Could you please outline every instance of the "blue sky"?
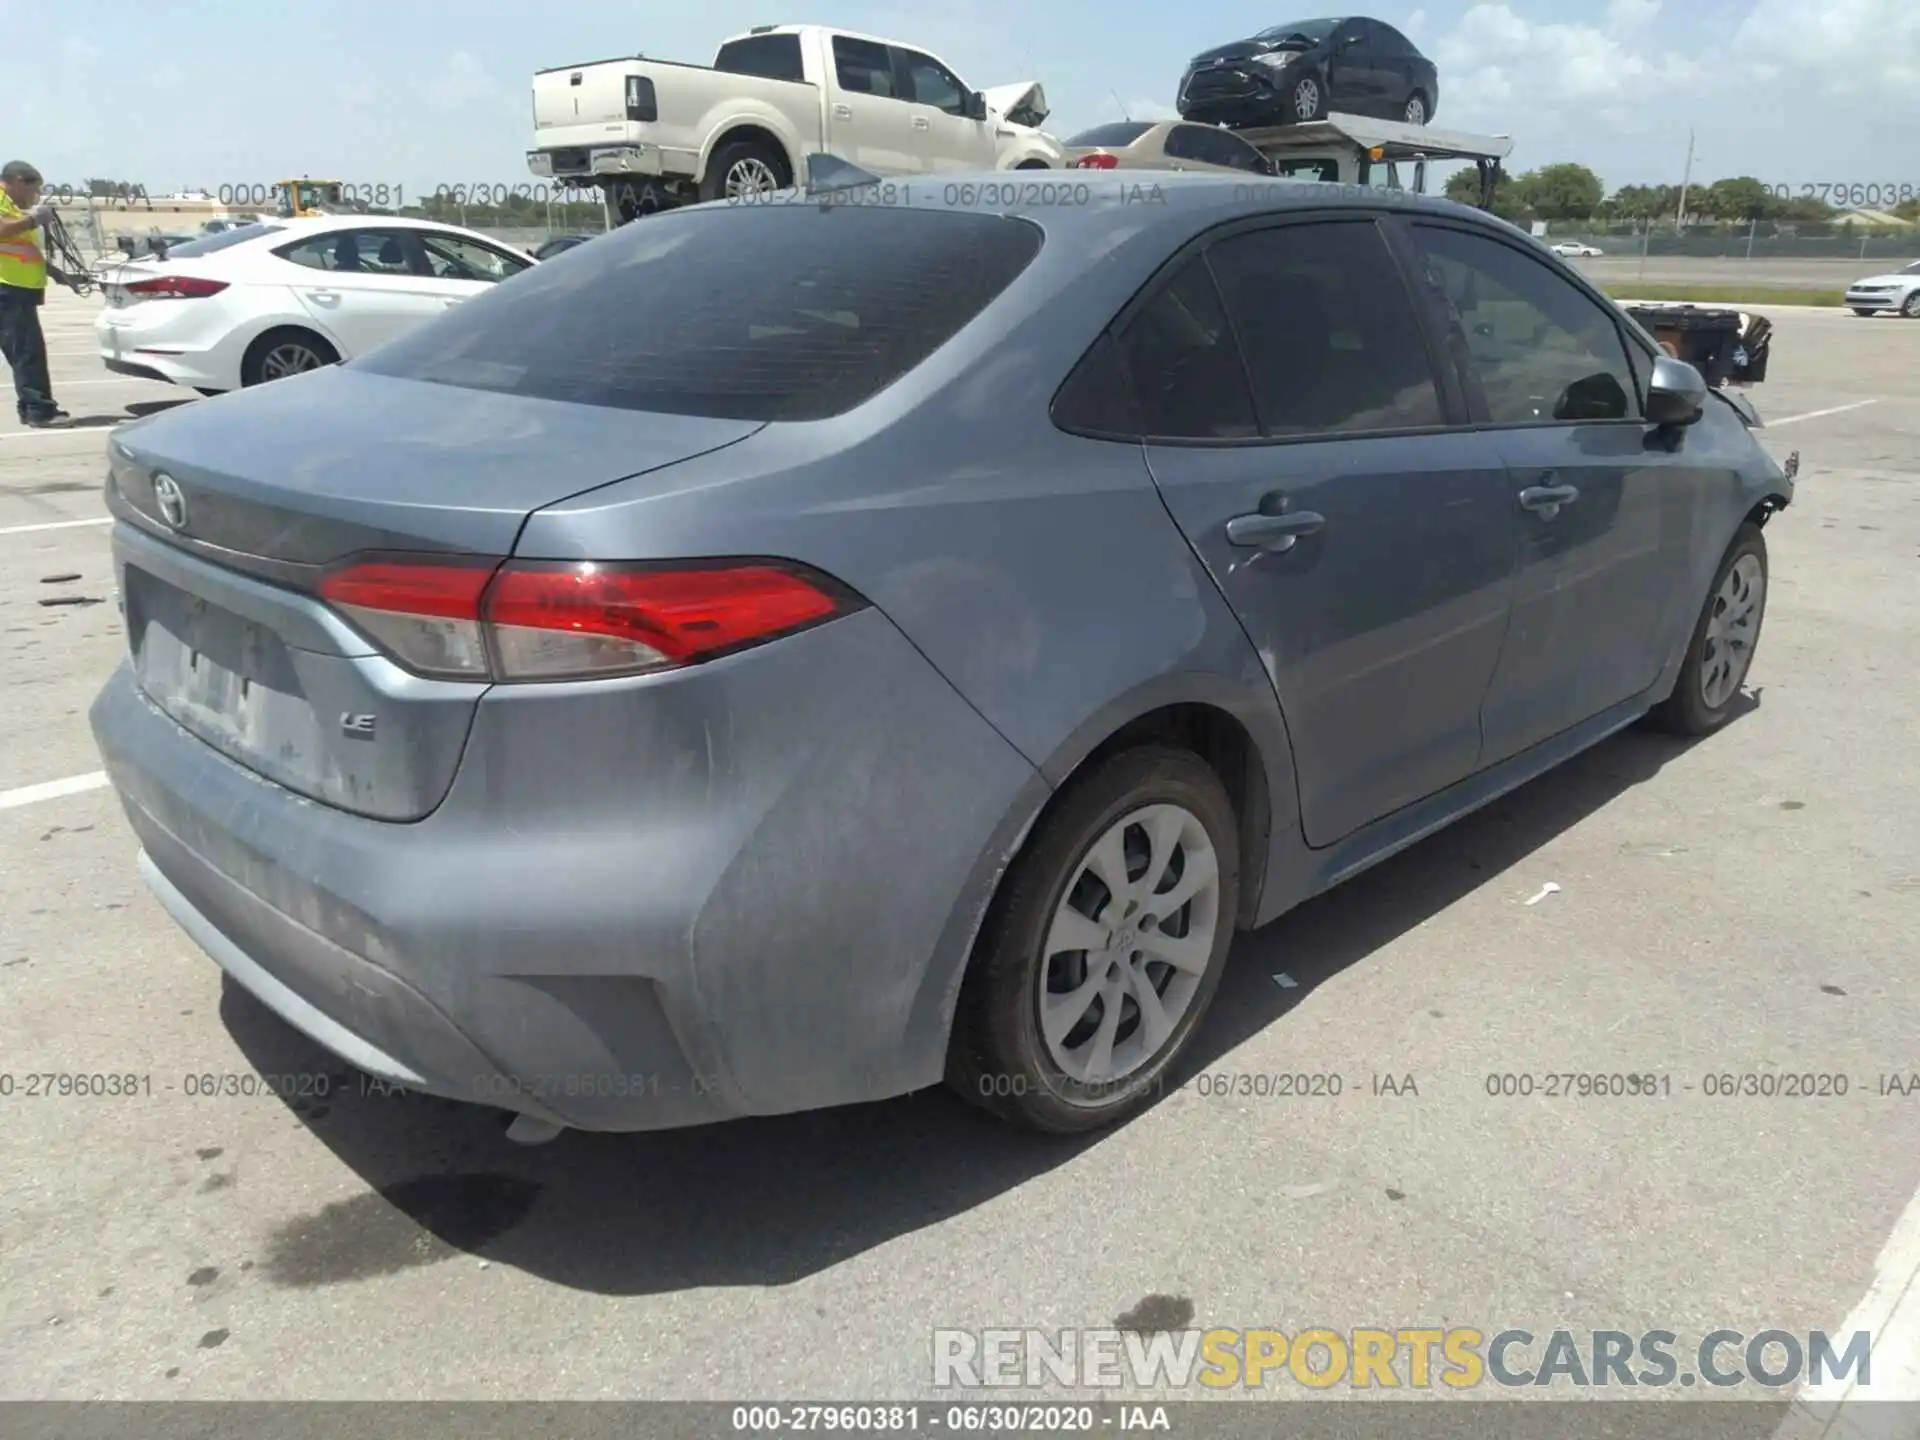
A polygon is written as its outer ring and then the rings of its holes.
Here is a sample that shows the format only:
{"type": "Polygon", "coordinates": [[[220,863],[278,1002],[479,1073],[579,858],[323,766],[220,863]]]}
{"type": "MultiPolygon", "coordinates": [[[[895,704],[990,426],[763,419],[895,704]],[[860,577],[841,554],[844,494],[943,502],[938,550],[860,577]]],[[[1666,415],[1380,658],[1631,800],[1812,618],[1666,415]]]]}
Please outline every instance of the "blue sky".
{"type": "MultiPolygon", "coordinates": [[[[1263,0],[1219,0],[1207,6],[1131,0],[921,0],[721,0],[532,5],[523,0],[336,0],[318,5],[252,0],[56,0],[55,4],[0,0],[0,17],[42,37],[9,76],[9,153],[35,162],[56,184],[92,177],[139,181],[151,191],[262,182],[302,173],[430,191],[438,185],[528,182],[521,156],[531,141],[529,81],[534,69],[635,52],[704,64],[720,40],[758,23],[805,20],[876,32],[930,48],[977,87],[1033,77],[1044,81],[1054,111],[1047,127],[1062,135],[1121,113],[1168,113],[1183,62],[1196,50],[1301,15],[1263,0]]],[[[1679,181],[1689,125],[1698,127],[1696,179],[1748,172],[1770,183],[1873,182],[1920,186],[1920,0],[1590,0],[1586,3],[1379,0],[1372,14],[1404,28],[1441,66],[1440,125],[1513,134],[1515,169],[1578,159],[1613,185],[1679,181]]]]}

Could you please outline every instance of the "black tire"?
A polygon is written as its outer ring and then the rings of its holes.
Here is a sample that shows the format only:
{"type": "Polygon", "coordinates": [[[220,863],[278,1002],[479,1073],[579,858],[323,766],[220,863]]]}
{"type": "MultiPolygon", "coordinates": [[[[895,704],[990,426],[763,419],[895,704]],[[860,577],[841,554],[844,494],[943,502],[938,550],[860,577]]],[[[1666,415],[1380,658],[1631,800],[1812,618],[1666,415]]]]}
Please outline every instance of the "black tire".
{"type": "Polygon", "coordinates": [[[1313,73],[1296,77],[1290,81],[1284,104],[1284,119],[1291,123],[1306,123],[1323,119],[1329,111],[1326,79],[1321,75],[1313,73]]]}
{"type": "Polygon", "coordinates": [[[1866,308],[1856,307],[1852,307],[1852,312],[1857,316],[1864,318],[1870,318],[1875,312],[1866,308]]]}
{"type": "Polygon", "coordinates": [[[1416,90],[1409,97],[1402,109],[1401,118],[1405,123],[1425,125],[1431,121],[1430,103],[1424,93],[1416,90]],[[1412,119],[1410,111],[1417,101],[1421,109],[1421,118],[1417,120],[1412,119]]]}
{"type": "Polygon", "coordinates": [[[1240,871],[1236,814],[1218,775],[1192,752],[1157,743],[1117,753],[1071,783],[1003,878],[974,949],[956,1013],[946,1082],[967,1100],[1021,1127],[1059,1135],[1092,1130],[1116,1123],[1149,1104],[1161,1090],[1169,1066],[1180,1056],[1213,1000],[1234,933],[1240,871]],[[1043,948],[1057,908],[1094,843],[1131,811],[1150,803],[1176,803],[1200,822],[1215,850],[1219,879],[1216,933],[1209,961],[1194,995],[1159,1051],[1121,1081],[1092,1088],[1068,1077],[1053,1060],[1039,1031],[1039,990],[1043,948]]]}
{"type": "Polygon", "coordinates": [[[1920,287],[1908,294],[1901,307],[1899,312],[1903,317],[1911,319],[1920,319],[1920,287]]]}
{"type": "Polygon", "coordinates": [[[1039,170],[1046,170],[1052,168],[1043,160],[1034,159],[1021,162],[1013,168],[1020,171],[1039,170]]]}
{"type": "Polygon", "coordinates": [[[333,346],[318,333],[298,327],[281,327],[264,333],[249,346],[241,365],[241,380],[243,387],[250,387],[283,377],[273,373],[275,353],[287,347],[303,347],[317,357],[321,366],[339,363],[340,356],[333,346]]]}
{"type": "MultiPolygon", "coordinates": [[[[1730,572],[1743,556],[1752,555],[1758,559],[1763,588],[1754,628],[1753,647],[1756,652],[1764,622],[1768,568],[1767,548],[1760,528],[1750,522],[1742,524],[1714,576],[1699,615],[1673,693],[1653,710],[1649,718],[1659,728],[1676,735],[1698,737],[1714,733],[1728,721],[1741,691],[1737,684],[1717,707],[1707,705],[1701,680],[1708,628],[1720,602],[1720,591],[1730,572]]],[[[1745,663],[1749,668],[1753,657],[1750,653],[1745,663]]]]}
{"type": "Polygon", "coordinates": [[[748,139],[730,142],[720,147],[711,157],[705,174],[700,183],[700,200],[706,202],[727,198],[727,178],[736,166],[749,162],[758,162],[769,170],[777,182],[776,188],[789,188],[793,182],[793,172],[784,154],[776,148],[760,141],[748,139]]]}

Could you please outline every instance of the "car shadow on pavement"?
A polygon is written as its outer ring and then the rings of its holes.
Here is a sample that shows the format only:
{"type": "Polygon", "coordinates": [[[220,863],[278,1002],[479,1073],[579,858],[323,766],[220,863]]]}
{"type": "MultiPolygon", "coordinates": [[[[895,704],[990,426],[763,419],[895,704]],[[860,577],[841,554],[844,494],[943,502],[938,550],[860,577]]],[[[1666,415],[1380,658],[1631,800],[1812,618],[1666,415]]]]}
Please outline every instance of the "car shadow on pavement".
{"type": "MultiPolygon", "coordinates": [[[[273,1076],[325,1071],[335,1078],[326,1098],[290,1101],[293,1114],[368,1184],[368,1191],[282,1222],[270,1237],[260,1266],[269,1282],[296,1289],[355,1280],[469,1254],[572,1288],[614,1295],[654,1294],[705,1286],[787,1284],[929,1225],[954,1217],[1070,1161],[1102,1137],[1050,1138],[1013,1130],[938,1089],[890,1101],[820,1112],[633,1135],[567,1134],[530,1150],[505,1141],[501,1112],[438,1099],[378,1091],[230,982],[220,1008],[228,1029],[257,1072],[273,1076]]],[[[1237,943],[1211,1013],[1169,1090],[1312,997],[1318,986],[1502,873],[1686,751],[1688,744],[1636,726],[1237,943]],[[1271,976],[1281,968],[1296,985],[1281,989],[1271,976]]]]}

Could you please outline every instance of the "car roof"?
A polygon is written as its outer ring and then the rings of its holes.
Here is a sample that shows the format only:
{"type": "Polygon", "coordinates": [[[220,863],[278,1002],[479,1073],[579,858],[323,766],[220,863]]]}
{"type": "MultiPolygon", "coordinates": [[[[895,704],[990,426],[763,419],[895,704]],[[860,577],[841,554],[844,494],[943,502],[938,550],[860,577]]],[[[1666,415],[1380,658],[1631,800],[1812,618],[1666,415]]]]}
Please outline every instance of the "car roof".
{"type": "Polygon", "coordinates": [[[1070,171],[1064,179],[1042,179],[1035,171],[1015,177],[1000,171],[942,172],[941,183],[882,182],[883,203],[939,210],[988,211],[1035,221],[1052,236],[1111,230],[1117,215],[1141,230],[1163,226],[1196,230],[1246,214],[1311,212],[1317,210],[1413,212],[1469,218],[1497,229],[1526,233],[1485,212],[1438,196],[1382,188],[1319,181],[1279,179],[1247,173],[1216,171],[1070,171]]]}
{"type": "Polygon", "coordinates": [[[423,218],[392,215],[346,214],[287,218],[264,218],[261,223],[292,231],[323,233],[336,229],[372,227],[383,228],[410,228],[464,231],[465,227],[452,223],[423,218]]]}

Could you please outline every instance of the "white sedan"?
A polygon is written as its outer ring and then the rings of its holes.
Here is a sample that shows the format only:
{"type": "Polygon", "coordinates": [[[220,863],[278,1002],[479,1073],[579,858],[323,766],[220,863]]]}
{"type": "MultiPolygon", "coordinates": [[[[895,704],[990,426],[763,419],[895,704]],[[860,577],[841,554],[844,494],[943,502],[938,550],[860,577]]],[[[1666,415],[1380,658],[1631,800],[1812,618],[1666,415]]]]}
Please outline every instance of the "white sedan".
{"type": "Polygon", "coordinates": [[[1845,294],[1845,304],[1858,315],[1864,316],[1888,311],[1911,319],[1920,319],[1920,260],[1897,271],[1863,278],[1850,285],[1845,294]]]}
{"type": "Polygon", "coordinates": [[[1599,257],[1605,253],[1600,248],[1577,242],[1560,242],[1550,247],[1554,254],[1569,258],[1578,258],[1599,257]]]}
{"type": "Polygon", "coordinates": [[[100,354],[108,370],[219,393],[351,359],[441,314],[446,309],[532,266],[535,260],[472,231],[428,221],[389,216],[336,216],[256,222],[169,248],[165,261],[147,256],[112,268],[100,276],[104,306],[94,326],[100,354]]]}

